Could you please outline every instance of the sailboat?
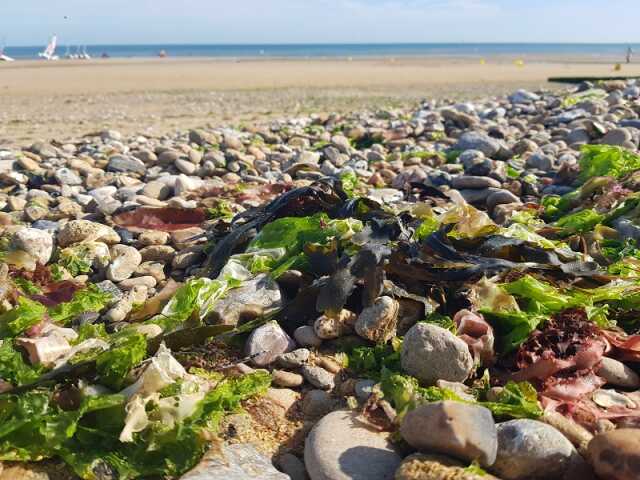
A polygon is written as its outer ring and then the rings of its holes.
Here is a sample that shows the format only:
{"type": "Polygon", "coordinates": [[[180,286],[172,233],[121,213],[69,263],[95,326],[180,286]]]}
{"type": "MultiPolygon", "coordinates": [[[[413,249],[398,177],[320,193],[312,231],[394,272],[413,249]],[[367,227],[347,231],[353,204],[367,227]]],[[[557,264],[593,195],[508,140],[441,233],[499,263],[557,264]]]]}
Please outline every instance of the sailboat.
{"type": "Polygon", "coordinates": [[[0,61],[11,62],[15,61],[15,60],[4,53],[5,46],[4,45],[4,38],[1,46],[0,44],[0,61]]]}
{"type": "Polygon", "coordinates": [[[85,46],[82,47],[82,52],[81,52],[79,57],[80,59],[89,60],[91,59],[91,57],[88,53],[85,46]]]}
{"type": "Polygon", "coordinates": [[[55,51],[57,43],[57,36],[54,34],[51,39],[44,51],[37,54],[42,58],[49,60],[59,60],[59,56],[55,55],[55,51]]]}

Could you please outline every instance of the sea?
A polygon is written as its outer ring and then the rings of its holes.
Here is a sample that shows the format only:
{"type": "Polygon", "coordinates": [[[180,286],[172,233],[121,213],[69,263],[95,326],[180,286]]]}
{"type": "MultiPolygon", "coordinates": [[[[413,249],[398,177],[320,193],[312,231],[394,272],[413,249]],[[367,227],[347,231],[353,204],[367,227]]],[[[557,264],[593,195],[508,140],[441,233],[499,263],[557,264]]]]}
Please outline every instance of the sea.
{"type": "MultiPolygon", "coordinates": [[[[107,45],[68,46],[63,44],[59,45],[55,53],[61,57],[81,51],[84,47],[91,57],[132,58],[157,57],[161,51],[169,57],[200,57],[241,59],[246,58],[341,58],[392,57],[486,57],[506,55],[518,57],[546,57],[551,56],[574,57],[587,57],[593,61],[616,59],[624,60],[630,46],[640,59],[640,44],[536,43],[404,43],[398,44],[246,44],[239,45],[225,44],[199,44],[107,45]]],[[[16,47],[6,46],[5,54],[17,59],[37,59],[40,51],[44,50],[44,46],[22,46],[16,47]]]]}

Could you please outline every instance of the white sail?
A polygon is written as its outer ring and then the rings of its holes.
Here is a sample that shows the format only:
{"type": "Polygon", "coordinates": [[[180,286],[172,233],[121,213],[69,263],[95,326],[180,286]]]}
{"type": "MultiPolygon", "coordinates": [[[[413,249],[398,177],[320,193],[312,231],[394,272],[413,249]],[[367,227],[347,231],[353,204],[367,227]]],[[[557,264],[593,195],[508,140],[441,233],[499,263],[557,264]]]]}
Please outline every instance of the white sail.
{"type": "Polygon", "coordinates": [[[39,56],[48,60],[57,60],[58,56],[55,55],[55,51],[57,44],[57,36],[54,34],[51,39],[45,50],[43,52],[39,53],[39,56]]]}

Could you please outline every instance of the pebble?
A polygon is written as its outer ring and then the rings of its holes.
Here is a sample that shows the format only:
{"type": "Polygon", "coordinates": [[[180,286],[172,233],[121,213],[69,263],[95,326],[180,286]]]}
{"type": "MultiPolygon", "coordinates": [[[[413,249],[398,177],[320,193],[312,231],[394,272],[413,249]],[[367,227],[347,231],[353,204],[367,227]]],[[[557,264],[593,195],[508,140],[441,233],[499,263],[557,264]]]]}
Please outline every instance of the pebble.
{"type": "Polygon", "coordinates": [[[338,338],[352,331],[352,326],[356,319],[356,314],[348,310],[344,309],[336,316],[322,315],[315,320],[314,327],[314,331],[317,337],[324,340],[338,338]]]}
{"type": "Polygon", "coordinates": [[[356,398],[362,402],[366,401],[369,398],[373,391],[373,389],[376,384],[375,380],[364,379],[356,382],[355,385],[355,392],[356,398]]]}
{"type": "Polygon", "coordinates": [[[15,233],[12,239],[12,244],[13,248],[24,251],[36,259],[41,265],[46,265],[52,256],[53,250],[53,236],[45,230],[33,228],[23,228],[15,233]]]}
{"type": "Polygon", "coordinates": [[[106,225],[86,220],[71,220],[64,225],[59,231],[57,239],[59,246],[64,247],[80,242],[98,241],[108,244],[114,244],[120,242],[120,236],[116,233],[114,229],[106,225]]]}
{"type": "MultiPolygon", "coordinates": [[[[130,246],[118,244],[113,246],[110,251],[112,260],[106,271],[106,275],[108,279],[114,282],[119,282],[129,278],[136,271],[142,260],[142,256],[136,248],[130,246]]],[[[154,285],[149,286],[155,286],[155,282],[154,285]]]]}
{"type": "Polygon", "coordinates": [[[433,385],[438,380],[445,380],[455,382],[463,382],[468,378],[474,368],[473,359],[466,343],[447,330],[436,325],[424,323],[419,323],[410,328],[404,338],[401,354],[401,364],[404,371],[417,378],[426,385],[433,385]]]}
{"type": "Polygon", "coordinates": [[[276,360],[279,365],[284,368],[298,368],[307,363],[309,359],[310,355],[310,351],[305,348],[300,348],[290,352],[279,355],[276,360]]]}
{"type": "Polygon", "coordinates": [[[332,411],[336,403],[329,392],[322,390],[317,390],[309,390],[305,395],[302,402],[302,411],[305,416],[310,418],[323,416],[332,411]]]}
{"type": "Polygon", "coordinates": [[[278,457],[276,464],[279,470],[289,476],[291,480],[308,480],[304,463],[296,456],[290,453],[286,453],[278,457]]]}
{"type": "Polygon", "coordinates": [[[307,470],[311,480],[391,480],[402,459],[394,449],[386,434],[367,428],[364,423],[358,420],[357,415],[351,412],[340,410],[331,413],[322,418],[314,427],[305,441],[304,459],[307,470]]]}
{"type": "Polygon", "coordinates": [[[501,185],[500,182],[490,177],[467,175],[463,176],[459,176],[452,179],[452,187],[458,189],[483,189],[492,187],[493,188],[500,188],[501,185]]]}
{"type": "Polygon", "coordinates": [[[595,472],[600,478],[615,480],[637,480],[640,469],[640,428],[622,428],[596,435],[588,445],[588,457],[595,472]]]}
{"type": "Polygon", "coordinates": [[[312,385],[317,388],[325,390],[330,390],[334,388],[335,384],[335,375],[321,367],[310,365],[305,365],[301,367],[301,372],[305,379],[312,385]]]}
{"type": "Polygon", "coordinates": [[[315,348],[319,347],[322,343],[322,339],[316,335],[314,328],[310,326],[305,325],[297,328],[294,332],[294,337],[297,343],[302,346],[315,348]]]}
{"type": "Polygon", "coordinates": [[[453,148],[457,150],[475,150],[480,151],[485,155],[490,158],[492,157],[500,151],[501,147],[500,143],[495,139],[482,132],[470,131],[471,132],[466,132],[461,135],[453,148]]]}
{"type": "Polygon", "coordinates": [[[182,476],[180,480],[216,480],[220,479],[231,480],[289,480],[289,476],[276,470],[272,463],[251,444],[226,444],[210,449],[195,467],[182,476]]]}
{"type": "Polygon", "coordinates": [[[300,386],[304,382],[304,378],[300,375],[295,373],[289,372],[282,370],[272,370],[272,383],[280,387],[287,387],[291,388],[300,386]]]}
{"type": "Polygon", "coordinates": [[[422,405],[408,412],[401,421],[400,432],[404,440],[416,449],[423,451],[433,451],[456,457],[470,462],[477,461],[484,466],[491,466],[495,462],[498,446],[498,439],[495,424],[490,410],[480,406],[454,401],[439,401],[422,405]]]}
{"type": "Polygon", "coordinates": [[[107,171],[116,172],[121,172],[125,173],[129,172],[138,173],[144,173],[146,169],[145,165],[142,161],[137,158],[133,157],[127,157],[120,155],[113,155],[109,160],[107,167],[107,171]]]}
{"type": "Polygon", "coordinates": [[[416,453],[408,456],[403,460],[395,475],[395,480],[499,480],[490,474],[477,474],[472,472],[467,469],[466,465],[459,461],[443,455],[430,453],[430,454],[416,453]]]}
{"type": "Polygon", "coordinates": [[[362,311],[355,322],[355,331],[362,337],[377,343],[384,343],[396,336],[396,331],[398,320],[399,302],[392,298],[387,296],[383,296],[376,299],[373,304],[362,311]]]}
{"type": "Polygon", "coordinates": [[[268,365],[275,361],[278,356],[295,348],[295,344],[291,338],[284,332],[277,322],[273,321],[254,329],[245,343],[245,355],[251,356],[251,360],[254,365],[261,367],[268,365]]]}
{"type": "Polygon", "coordinates": [[[597,371],[598,375],[604,378],[608,384],[619,387],[632,389],[636,389],[640,388],[640,376],[633,370],[620,361],[607,357],[602,357],[601,364],[597,371]]]}
{"type": "Polygon", "coordinates": [[[496,460],[491,468],[497,475],[506,480],[535,479],[555,480],[563,478],[578,454],[571,442],[557,430],[548,424],[534,420],[526,419],[516,419],[497,424],[498,440],[498,450],[496,460]]]}

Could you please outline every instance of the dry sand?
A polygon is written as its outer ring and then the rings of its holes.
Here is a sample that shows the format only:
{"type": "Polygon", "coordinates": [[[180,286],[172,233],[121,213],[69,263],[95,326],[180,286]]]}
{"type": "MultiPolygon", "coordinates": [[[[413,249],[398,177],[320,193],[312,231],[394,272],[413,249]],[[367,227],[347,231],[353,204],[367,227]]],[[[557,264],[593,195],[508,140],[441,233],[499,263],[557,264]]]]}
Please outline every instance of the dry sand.
{"type": "MultiPolygon", "coordinates": [[[[492,58],[481,64],[478,59],[407,58],[403,59],[309,60],[131,59],[44,62],[26,61],[0,65],[0,144],[22,145],[37,139],[65,139],[107,127],[130,133],[158,135],[177,129],[183,129],[210,124],[253,122],[276,116],[370,108],[387,108],[414,103],[428,97],[476,98],[480,96],[504,94],[519,88],[567,88],[545,82],[549,76],[613,75],[613,65],[572,60],[544,59],[518,66],[509,58],[492,58]]],[[[640,75],[640,65],[623,66],[622,75],[640,75]]]]}

